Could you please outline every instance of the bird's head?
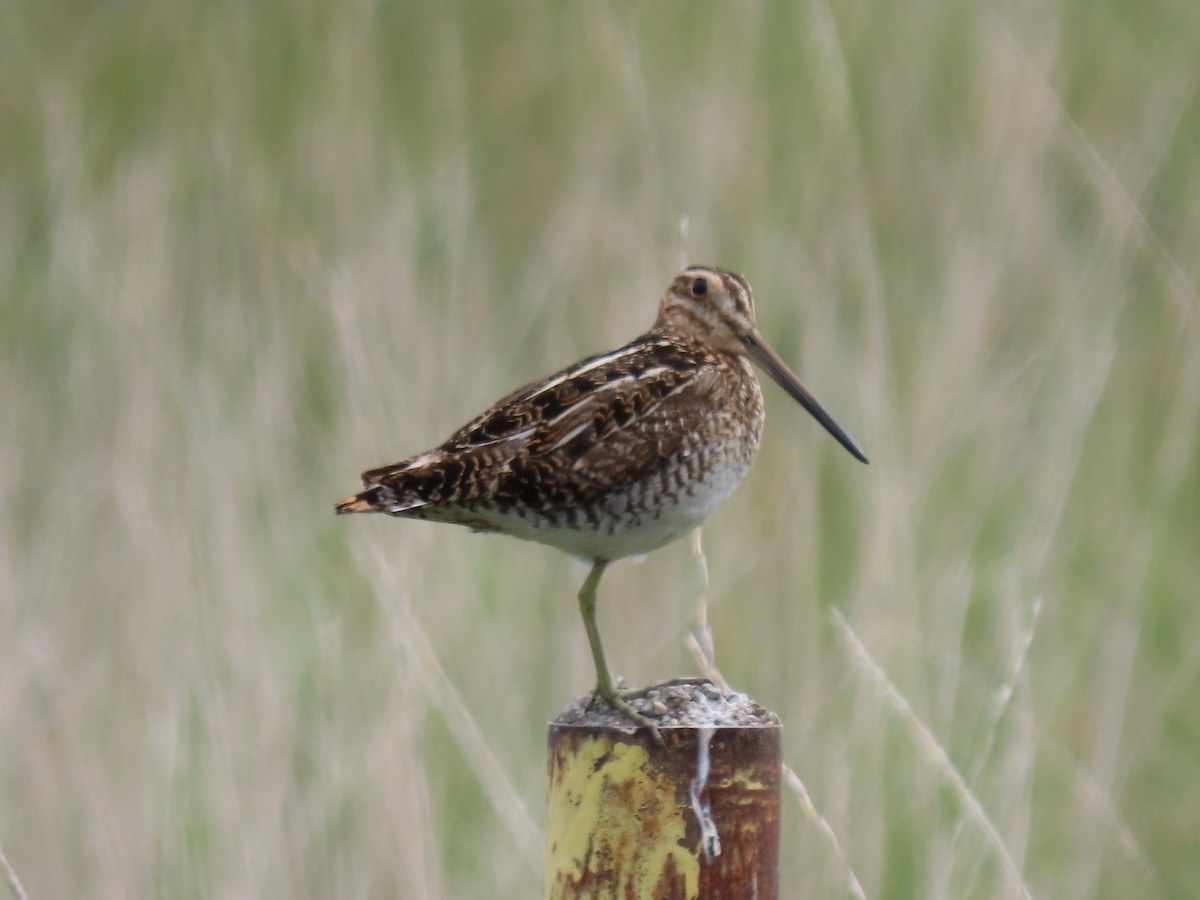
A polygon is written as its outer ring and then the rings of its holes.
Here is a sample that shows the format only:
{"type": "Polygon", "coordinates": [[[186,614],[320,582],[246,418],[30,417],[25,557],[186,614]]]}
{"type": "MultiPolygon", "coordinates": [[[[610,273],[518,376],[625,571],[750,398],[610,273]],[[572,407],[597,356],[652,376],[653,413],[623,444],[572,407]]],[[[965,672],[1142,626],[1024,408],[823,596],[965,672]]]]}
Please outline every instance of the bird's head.
{"type": "Polygon", "coordinates": [[[757,333],[752,292],[747,282],[739,275],[708,266],[691,266],[674,277],[660,306],[656,327],[665,328],[679,335],[696,339],[716,350],[736,355],[746,355],[744,337],[757,333]]]}
{"type": "Polygon", "coordinates": [[[763,338],[756,325],[752,290],[742,276],[715,267],[690,266],[673,279],[661,303],[655,329],[698,342],[715,351],[750,358],[812,415],[855,457],[866,464],[867,459],[854,441],[823,408],[763,338]]]}

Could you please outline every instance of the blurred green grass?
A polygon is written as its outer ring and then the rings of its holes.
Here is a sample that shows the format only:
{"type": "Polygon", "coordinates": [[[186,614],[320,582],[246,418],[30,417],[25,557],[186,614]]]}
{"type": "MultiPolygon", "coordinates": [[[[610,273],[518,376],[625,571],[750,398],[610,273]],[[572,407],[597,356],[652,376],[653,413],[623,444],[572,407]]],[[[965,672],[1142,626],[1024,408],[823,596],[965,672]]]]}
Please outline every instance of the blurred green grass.
{"type": "MultiPolygon", "coordinates": [[[[792,799],[786,813],[783,896],[887,896],[1020,897],[1005,854],[1037,897],[1189,897],[1200,883],[1200,719],[1193,700],[1200,688],[1200,338],[1196,251],[1200,243],[1200,93],[1194,60],[1200,8],[1189,2],[1016,4],[656,4],[642,11],[609,4],[134,3],[10,3],[0,11],[0,651],[0,846],[32,896],[529,897],[539,891],[544,721],[589,684],[589,662],[573,599],[583,571],[551,550],[419,523],[334,520],[329,504],[354,489],[358,471],[431,446],[506,389],[637,334],[681,259],[735,267],[755,285],[763,331],[870,454],[861,469],[770,386],[766,442],[746,485],[705,527],[712,625],[722,671],[786,720],[786,754],[845,856],[792,799]],[[852,643],[856,638],[909,706],[898,713],[852,643]],[[948,759],[979,806],[954,791],[948,759]]],[[[687,541],[606,577],[600,611],[613,664],[637,683],[695,670],[684,644],[703,584],[687,541]]]]}

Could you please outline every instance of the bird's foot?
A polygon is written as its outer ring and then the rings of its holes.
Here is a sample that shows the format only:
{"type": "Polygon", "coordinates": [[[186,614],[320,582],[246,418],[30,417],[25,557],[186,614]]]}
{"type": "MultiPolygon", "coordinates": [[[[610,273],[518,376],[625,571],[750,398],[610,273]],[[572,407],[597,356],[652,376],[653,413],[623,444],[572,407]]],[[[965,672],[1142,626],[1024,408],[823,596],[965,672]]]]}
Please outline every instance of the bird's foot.
{"type": "Polygon", "coordinates": [[[587,705],[589,710],[594,709],[598,702],[602,701],[632,723],[648,730],[655,742],[661,746],[665,746],[664,742],[655,723],[633,707],[629,701],[638,699],[645,696],[648,689],[638,689],[620,690],[613,687],[598,685],[593,693],[591,702],[587,705]]]}
{"type": "Polygon", "coordinates": [[[699,687],[715,684],[710,678],[703,676],[695,676],[691,677],[682,677],[636,689],[618,689],[617,694],[626,701],[643,698],[652,693],[668,687],[684,685],[699,687]]]}

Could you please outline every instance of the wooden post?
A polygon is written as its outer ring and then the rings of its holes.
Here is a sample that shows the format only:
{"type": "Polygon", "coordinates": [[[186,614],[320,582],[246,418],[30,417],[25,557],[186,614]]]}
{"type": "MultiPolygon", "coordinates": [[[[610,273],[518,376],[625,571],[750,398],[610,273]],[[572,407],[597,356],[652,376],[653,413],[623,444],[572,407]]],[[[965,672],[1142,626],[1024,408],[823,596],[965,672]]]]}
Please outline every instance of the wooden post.
{"type": "Polygon", "coordinates": [[[590,696],[577,700],[550,724],[548,736],[548,807],[545,896],[549,900],[628,900],[715,900],[719,898],[778,899],[781,727],[777,717],[742,694],[723,693],[710,683],[691,681],[661,685],[635,704],[642,714],[655,715],[663,744],[607,709],[592,713],[585,708],[590,696]]]}

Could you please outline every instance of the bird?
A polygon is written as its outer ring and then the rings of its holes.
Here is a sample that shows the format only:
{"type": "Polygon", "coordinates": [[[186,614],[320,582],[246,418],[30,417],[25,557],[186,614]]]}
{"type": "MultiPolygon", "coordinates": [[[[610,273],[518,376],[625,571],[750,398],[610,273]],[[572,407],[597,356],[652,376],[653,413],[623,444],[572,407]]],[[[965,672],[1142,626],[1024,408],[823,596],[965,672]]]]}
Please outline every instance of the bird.
{"type": "Polygon", "coordinates": [[[745,277],[720,268],[694,264],[676,275],[668,286],[651,329],[618,349],[590,357],[508,394],[433,449],[362,474],[362,491],[334,505],[337,513],[382,513],[397,517],[463,525],[477,532],[501,533],[551,546],[592,564],[577,597],[597,677],[592,703],[599,697],[626,719],[657,734],[654,724],[630,704],[645,692],[619,688],[609,668],[596,619],[597,587],[608,565],[618,559],[647,554],[691,532],[730,495],[747,472],[758,450],[765,414],[763,397],[752,361],[818,421],[857,461],[869,463],[863,452],[767,343],[756,323],[753,294],[745,277]]]}

